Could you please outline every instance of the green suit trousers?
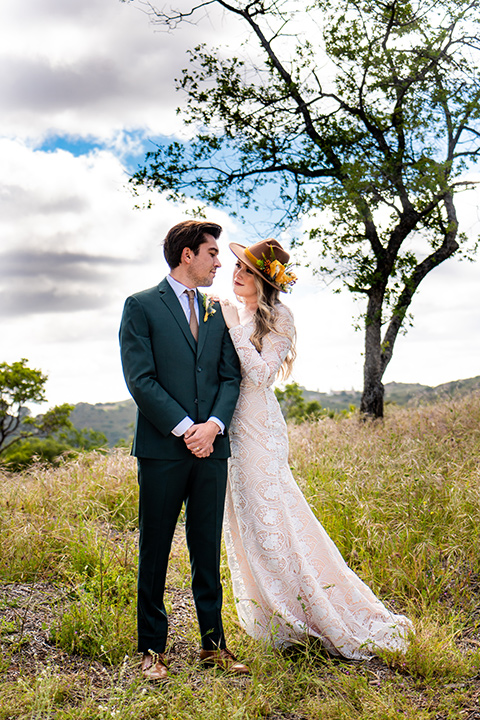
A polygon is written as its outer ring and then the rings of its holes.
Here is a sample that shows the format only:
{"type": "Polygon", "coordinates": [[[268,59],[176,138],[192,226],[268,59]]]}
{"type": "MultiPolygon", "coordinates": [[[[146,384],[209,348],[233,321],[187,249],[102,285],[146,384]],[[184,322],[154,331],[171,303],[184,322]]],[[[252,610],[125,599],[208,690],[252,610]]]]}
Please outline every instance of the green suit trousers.
{"type": "Polygon", "coordinates": [[[192,577],[192,588],[200,629],[202,647],[206,649],[224,648],[225,644],[221,614],[222,600],[222,590],[219,567],[224,506],[227,477],[227,460],[222,458],[197,458],[193,456],[187,460],[162,460],[138,457],[138,476],[140,493],[139,504],[138,634],[138,651],[145,653],[151,650],[158,653],[164,652],[167,638],[168,623],[164,602],[164,593],[168,561],[177,518],[185,501],[186,538],[189,551],[192,577]]]}

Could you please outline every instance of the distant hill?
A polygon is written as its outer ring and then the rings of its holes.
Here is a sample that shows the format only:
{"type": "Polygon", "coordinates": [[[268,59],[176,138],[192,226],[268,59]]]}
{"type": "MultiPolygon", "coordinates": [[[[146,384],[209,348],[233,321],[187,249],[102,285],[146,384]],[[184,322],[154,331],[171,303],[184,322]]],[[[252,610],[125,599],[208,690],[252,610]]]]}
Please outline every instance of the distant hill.
{"type": "MultiPolygon", "coordinates": [[[[392,403],[400,405],[428,403],[456,395],[461,395],[480,390],[480,375],[473,378],[453,381],[433,387],[420,384],[412,384],[392,382],[385,384],[385,404],[392,403]]],[[[361,392],[352,390],[333,392],[328,394],[311,391],[302,388],[306,400],[317,400],[324,408],[336,411],[349,408],[351,404],[359,408],[361,397],[361,392]]]]}
{"type": "MultiPolygon", "coordinates": [[[[454,396],[463,395],[480,391],[480,375],[472,378],[453,381],[433,387],[418,385],[404,385],[393,383],[386,385],[386,388],[417,388],[418,390],[409,395],[408,400],[420,403],[430,402],[454,396]]],[[[391,396],[395,395],[394,389],[391,396]]],[[[399,402],[397,404],[406,404],[399,402]]]]}
{"type": "Polygon", "coordinates": [[[98,403],[93,405],[86,403],[80,403],[75,406],[70,418],[75,427],[79,429],[88,428],[103,432],[107,438],[109,446],[112,447],[117,444],[120,440],[124,440],[129,443],[133,434],[134,425],[136,413],[136,407],[134,401],[130,399],[124,401],[111,403],[98,403]]]}
{"type": "MultiPolygon", "coordinates": [[[[80,403],[75,406],[71,416],[72,423],[79,429],[90,428],[103,432],[107,437],[109,446],[113,446],[123,439],[129,444],[133,433],[136,411],[134,401],[130,399],[119,402],[90,404],[86,403],[80,403]]],[[[467,394],[474,391],[480,391],[480,376],[472,378],[454,381],[434,387],[419,384],[389,383],[385,385],[385,402],[401,405],[427,403],[460,394],[467,394]]],[[[317,400],[323,408],[335,411],[347,410],[352,405],[359,408],[361,396],[361,392],[353,390],[328,393],[320,393],[302,388],[306,400],[317,400]]]]}

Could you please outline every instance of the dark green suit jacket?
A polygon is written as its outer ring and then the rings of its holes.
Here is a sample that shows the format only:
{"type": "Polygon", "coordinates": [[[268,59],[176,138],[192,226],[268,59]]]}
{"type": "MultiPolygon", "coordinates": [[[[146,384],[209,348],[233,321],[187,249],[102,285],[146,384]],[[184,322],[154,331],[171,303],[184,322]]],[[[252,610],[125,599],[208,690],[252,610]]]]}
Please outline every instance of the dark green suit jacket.
{"type": "MultiPolygon", "coordinates": [[[[211,415],[219,418],[228,428],[238,398],[240,379],[239,363],[218,303],[214,304],[217,311],[204,322],[203,295],[199,292],[199,333],[198,344],[193,338],[184,312],[170,284],[165,279],[157,286],[136,294],[126,299],[120,330],[120,344],[123,369],[127,385],[137,405],[137,417],[132,454],[144,458],[173,459],[192,458],[183,438],[176,438],[170,431],[187,415],[196,423],[205,422],[211,415]]],[[[210,457],[225,458],[230,454],[228,435],[217,435],[214,445],[214,451],[210,457]]]]}

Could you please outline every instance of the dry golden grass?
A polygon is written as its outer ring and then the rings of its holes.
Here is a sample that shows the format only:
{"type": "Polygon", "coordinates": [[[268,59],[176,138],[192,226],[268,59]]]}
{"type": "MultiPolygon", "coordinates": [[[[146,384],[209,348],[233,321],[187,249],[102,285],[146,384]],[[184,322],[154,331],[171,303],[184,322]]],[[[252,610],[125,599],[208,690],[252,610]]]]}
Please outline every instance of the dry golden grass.
{"type": "Polygon", "coordinates": [[[425,407],[407,408],[388,407],[384,423],[361,423],[356,416],[290,427],[292,469],[314,510],[350,564],[385,601],[414,619],[417,633],[406,655],[392,654],[359,664],[328,659],[316,642],[286,653],[267,648],[246,637],[238,627],[225,558],[221,561],[225,588],[225,619],[230,642],[241,658],[251,661],[252,677],[232,679],[200,671],[193,659],[199,640],[189,592],[188,558],[182,535],[173,546],[167,602],[172,614],[171,681],[158,689],[140,679],[135,651],[135,598],[137,489],[135,461],[123,451],[87,454],[56,469],[38,466],[23,474],[0,473],[0,578],[2,587],[0,718],[77,719],[165,718],[170,720],[264,718],[271,720],[388,720],[399,717],[414,720],[474,719],[479,700],[480,621],[480,396],[474,395],[425,407]]]}
{"type": "Polygon", "coordinates": [[[3,540],[0,576],[10,580],[58,577],[72,569],[81,568],[88,564],[95,538],[105,533],[124,533],[135,529],[137,510],[137,486],[134,461],[122,450],[105,455],[96,452],[79,456],[77,460],[69,462],[58,468],[38,465],[21,474],[3,473],[0,477],[2,481],[0,515],[3,540]]]}
{"type": "Polygon", "coordinates": [[[412,600],[415,606],[437,602],[443,593],[461,593],[464,586],[478,570],[478,552],[480,505],[480,397],[476,395],[453,401],[412,409],[389,407],[384,422],[363,423],[355,416],[339,422],[327,419],[314,424],[291,427],[291,463],[298,481],[319,518],[352,566],[376,589],[391,596],[412,600]]]}

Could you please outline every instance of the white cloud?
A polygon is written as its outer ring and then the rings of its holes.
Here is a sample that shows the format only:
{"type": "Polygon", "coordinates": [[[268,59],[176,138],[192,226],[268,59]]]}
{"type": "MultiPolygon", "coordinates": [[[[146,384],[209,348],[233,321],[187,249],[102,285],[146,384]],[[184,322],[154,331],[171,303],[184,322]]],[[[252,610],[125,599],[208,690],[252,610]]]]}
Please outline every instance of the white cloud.
{"type": "MultiPolygon", "coordinates": [[[[125,188],[126,174],[120,161],[108,150],[77,157],[63,151],[47,153],[30,149],[18,141],[5,140],[0,143],[0,153],[4,161],[0,166],[0,291],[10,311],[2,316],[2,358],[9,363],[24,356],[50,376],[47,393],[50,402],[107,402],[128,397],[119,363],[117,332],[125,296],[156,283],[167,271],[160,244],[168,228],[184,217],[183,212],[156,196],[154,208],[146,211],[134,210],[134,200],[125,188]]],[[[415,316],[415,327],[399,339],[384,381],[422,382],[430,385],[479,374],[480,339],[478,266],[451,260],[426,278],[411,307],[415,316]]],[[[347,292],[336,296],[303,268],[298,269],[299,281],[292,294],[283,298],[295,313],[298,332],[298,357],[293,378],[308,388],[328,391],[362,387],[363,333],[353,331],[352,320],[361,309],[347,292]]],[[[211,217],[224,226],[221,258],[223,265],[212,289],[220,295],[233,297],[230,284],[235,259],[226,248],[229,240],[247,244],[257,239],[222,212],[214,211],[211,217]]],[[[476,202],[465,195],[460,213],[471,226],[476,202]]]]}
{"type": "MultiPolygon", "coordinates": [[[[0,4],[0,92],[3,100],[0,127],[0,320],[2,324],[2,361],[12,362],[23,356],[50,376],[46,392],[50,402],[108,402],[128,397],[120,368],[117,333],[125,296],[155,284],[167,272],[160,244],[168,228],[183,218],[185,213],[157,196],[152,211],[138,211],[126,187],[128,177],[123,163],[126,156],[141,152],[145,137],[178,132],[179,122],[174,109],[181,101],[172,80],[187,63],[185,50],[204,40],[210,45],[224,43],[227,36],[237,42],[241,34],[231,19],[186,26],[172,34],[154,31],[137,5],[113,0],[29,0],[0,4]],[[102,147],[77,157],[64,150],[40,151],[39,143],[62,134],[102,147]]],[[[400,337],[385,379],[432,384],[479,374],[480,340],[478,266],[450,261],[438,269],[423,283],[413,305],[416,326],[404,337],[400,337]]],[[[298,285],[286,300],[295,313],[298,330],[298,357],[294,378],[307,387],[324,391],[362,387],[363,335],[352,330],[352,319],[359,311],[349,294],[334,295],[302,268],[298,285]]],[[[228,240],[246,244],[257,239],[249,228],[242,228],[224,212],[212,211],[209,215],[224,226],[220,270],[213,291],[232,297],[231,278],[234,260],[227,249],[228,240]]],[[[479,190],[474,190],[458,199],[459,215],[463,229],[473,235],[478,229],[479,190]]],[[[257,229],[266,218],[258,216],[257,229]]]]}
{"type": "Polygon", "coordinates": [[[175,91],[173,78],[187,64],[186,49],[202,41],[212,42],[215,37],[214,27],[207,23],[199,26],[189,25],[175,33],[160,32],[149,25],[147,15],[138,6],[118,0],[83,0],[79,2],[44,0],[25,0],[19,3],[7,2],[0,4],[0,94],[2,98],[2,113],[0,119],[0,134],[10,137],[22,137],[34,143],[53,134],[112,139],[126,128],[131,129],[139,128],[150,134],[172,134],[178,127],[175,109],[182,99],[175,91]]]}
{"type": "MultiPolygon", "coordinates": [[[[2,359],[8,363],[26,356],[34,367],[39,367],[50,376],[48,398],[50,402],[108,401],[127,397],[119,363],[117,334],[124,300],[131,293],[156,284],[167,273],[161,243],[169,227],[185,217],[184,212],[156,197],[153,209],[142,211],[135,209],[135,200],[125,187],[127,177],[120,161],[110,152],[104,151],[76,157],[64,151],[46,152],[30,149],[21,142],[3,139],[0,143],[0,237],[0,314],[2,325],[2,359]]],[[[223,225],[228,233],[234,231],[234,225],[224,213],[216,211],[210,215],[223,225]]],[[[223,294],[228,291],[229,282],[225,273],[223,294]]]]}

